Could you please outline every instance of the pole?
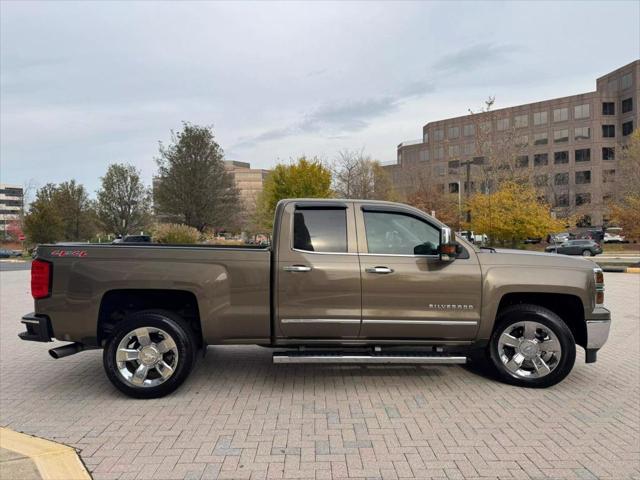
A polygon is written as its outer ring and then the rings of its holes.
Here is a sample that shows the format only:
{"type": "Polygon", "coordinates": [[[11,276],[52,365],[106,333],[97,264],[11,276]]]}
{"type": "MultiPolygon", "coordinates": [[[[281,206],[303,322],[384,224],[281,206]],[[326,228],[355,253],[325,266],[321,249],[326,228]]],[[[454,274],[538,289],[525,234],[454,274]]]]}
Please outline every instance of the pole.
{"type": "MultiPolygon", "coordinates": [[[[460,163],[462,165],[466,167],[465,193],[465,197],[467,204],[470,196],[470,181],[471,165],[473,164],[473,160],[468,160],[460,163]]],[[[471,220],[471,213],[469,209],[467,209],[466,214],[466,220],[469,224],[471,220]]]]}

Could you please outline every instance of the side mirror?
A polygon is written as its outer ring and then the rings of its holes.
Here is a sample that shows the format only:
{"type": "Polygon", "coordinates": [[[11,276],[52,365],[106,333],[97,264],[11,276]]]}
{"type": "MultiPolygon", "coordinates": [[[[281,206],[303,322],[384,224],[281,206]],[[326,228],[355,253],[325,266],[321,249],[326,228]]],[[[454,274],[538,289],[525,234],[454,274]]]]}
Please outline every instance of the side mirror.
{"type": "Polygon", "coordinates": [[[441,231],[441,237],[440,244],[438,250],[440,260],[446,262],[450,262],[455,260],[458,253],[458,245],[453,239],[452,233],[450,228],[444,227],[441,231]]]}

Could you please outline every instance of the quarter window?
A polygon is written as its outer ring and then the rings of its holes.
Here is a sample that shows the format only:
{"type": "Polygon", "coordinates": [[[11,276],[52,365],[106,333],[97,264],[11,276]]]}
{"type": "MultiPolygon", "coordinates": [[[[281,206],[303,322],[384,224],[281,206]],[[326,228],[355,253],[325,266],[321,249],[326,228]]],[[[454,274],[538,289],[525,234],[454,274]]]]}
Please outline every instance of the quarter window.
{"type": "Polygon", "coordinates": [[[294,248],[300,250],[314,252],[327,252],[342,253],[347,252],[347,236],[346,213],[346,209],[297,209],[294,213],[294,248]]]}
{"type": "Polygon", "coordinates": [[[437,255],[440,241],[440,230],[422,220],[410,215],[392,212],[378,212],[364,211],[364,218],[368,252],[373,254],[394,255],[437,255]]]}

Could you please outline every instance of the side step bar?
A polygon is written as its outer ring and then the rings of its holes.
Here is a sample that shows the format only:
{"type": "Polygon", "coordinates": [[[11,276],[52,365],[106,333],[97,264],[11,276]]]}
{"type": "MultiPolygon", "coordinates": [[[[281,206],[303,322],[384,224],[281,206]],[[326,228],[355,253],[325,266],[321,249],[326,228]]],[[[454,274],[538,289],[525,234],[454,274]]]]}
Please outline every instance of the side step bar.
{"type": "Polygon", "coordinates": [[[273,364],[308,364],[312,363],[319,364],[464,364],[468,361],[466,356],[422,355],[359,355],[337,354],[308,354],[280,352],[273,354],[273,364]]]}

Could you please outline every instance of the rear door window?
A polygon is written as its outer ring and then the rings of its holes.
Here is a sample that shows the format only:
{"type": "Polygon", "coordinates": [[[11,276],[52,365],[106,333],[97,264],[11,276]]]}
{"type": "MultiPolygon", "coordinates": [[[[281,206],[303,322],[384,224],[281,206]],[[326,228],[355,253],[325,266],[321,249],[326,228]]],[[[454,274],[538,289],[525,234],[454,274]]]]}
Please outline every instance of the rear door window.
{"type": "Polygon", "coordinates": [[[296,209],[294,213],[293,245],[294,249],[312,252],[343,253],[347,253],[347,233],[346,210],[341,208],[329,209],[324,209],[314,208],[312,209],[296,209]]]}

